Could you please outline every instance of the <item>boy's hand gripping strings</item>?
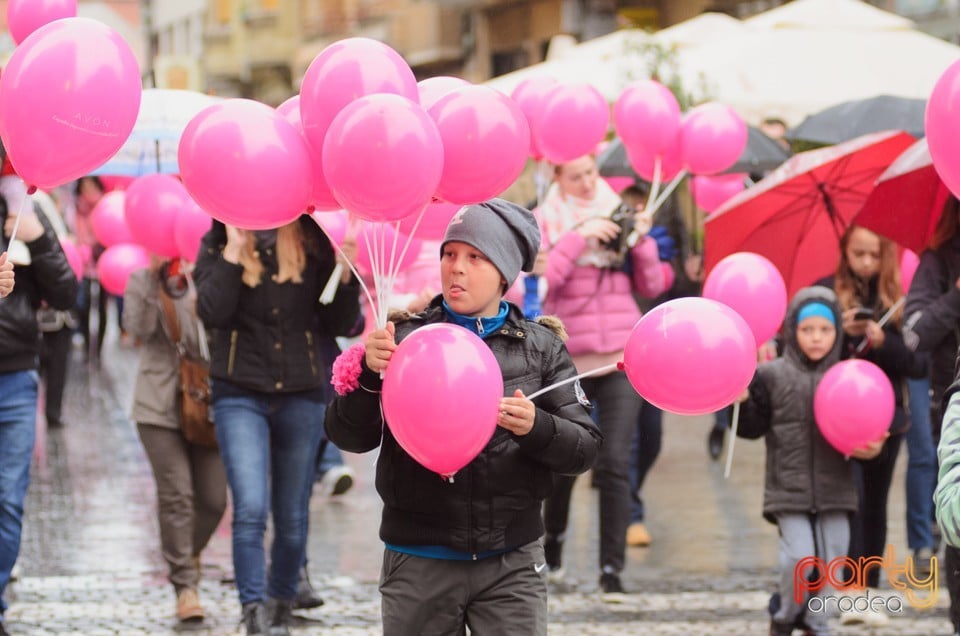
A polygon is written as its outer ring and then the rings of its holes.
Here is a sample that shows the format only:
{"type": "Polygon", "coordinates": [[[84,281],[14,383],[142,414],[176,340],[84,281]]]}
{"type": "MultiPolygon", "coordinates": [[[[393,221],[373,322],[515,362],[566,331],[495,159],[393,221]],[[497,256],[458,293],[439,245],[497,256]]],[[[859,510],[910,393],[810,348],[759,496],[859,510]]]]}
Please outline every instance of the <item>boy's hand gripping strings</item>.
{"type": "Polygon", "coordinates": [[[524,396],[523,392],[519,389],[514,392],[514,396],[501,398],[497,425],[519,436],[524,436],[532,430],[536,414],[536,408],[532,401],[524,396]]]}

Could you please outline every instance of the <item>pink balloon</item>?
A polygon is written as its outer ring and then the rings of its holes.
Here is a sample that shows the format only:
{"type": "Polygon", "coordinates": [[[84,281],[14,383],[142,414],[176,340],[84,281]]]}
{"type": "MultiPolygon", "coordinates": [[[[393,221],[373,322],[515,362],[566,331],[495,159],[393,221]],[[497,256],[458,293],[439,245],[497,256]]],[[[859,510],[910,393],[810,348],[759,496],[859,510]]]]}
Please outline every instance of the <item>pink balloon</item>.
{"type": "Polygon", "coordinates": [[[275,110],[261,103],[245,99],[229,99],[206,108],[192,119],[182,135],[178,151],[178,159],[183,183],[193,199],[215,218],[225,223],[248,229],[267,229],[280,227],[294,220],[305,212],[310,200],[312,172],[309,153],[302,135],[275,110]]]}
{"type": "Polygon", "coordinates": [[[415,76],[403,58],[394,49],[383,43],[369,38],[355,37],[340,40],[326,47],[309,65],[301,83],[301,116],[304,133],[309,144],[318,152],[322,152],[328,130],[334,119],[342,109],[359,98],[376,93],[388,93],[402,96],[417,103],[419,96],[415,76]]]}
{"type": "Polygon", "coordinates": [[[664,153],[677,144],[681,123],[681,111],[676,98],[667,87],[653,80],[644,80],[630,85],[621,94],[615,102],[613,112],[614,127],[626,148],[642,150],[651,155],[664,153]]]}
{"type": "Polygon", "coordinates": [[[838,363],[828,370],[818,384],[814,399],[814,412],[816,421],[822,435],[833,447],[848,457],[854,450],[880,438],[888,429],[893,419],[895,404],[893,388],[888,378],[877,365],[863,359],[850,359],[838,363]]]}
{"type": "Polygon", "coordinates": [[[377,94],[358,98],[340,112],[330,126],[323,148],[323,171],[338,201],[350,212],[370,221],[393,221],[419,211],[430,202],[440,180],[444,163],[443,144],[435,123],[419,105],[401,96],[390,94],[377,94]]]}
{"type": "Polygon", "coordinates": [[[20,44],[26,37],[42,26],[59,19],[77,17],[77,0],[9,0],[7,6],[7,25],[12,38],[16,44],[20,44]]]}
{"type": "Polygon", "coordinates": [[[450,221],[462,205],[436,200],[428,205],[414,233],[414,227],[418,217],[416,213],[400,219],[399,224],[400,232],[406,235],[412,235],[419,239],[432,240],[439,240],[443,238],[450,221]]]}
{"type": "Polygon", "coordinates": [[[695,176],[690,179],[690,188],[695,204],[708,213],[712,212],[729,199],[745,189],[745,179],[747,175],[743,173],[733,173],[711,176],[695,176]]]}
{"type": "Polygon", "coordinates": [[[634,178],[630,177],[608,176],[604,177],[600,177],[616,192],[619,193],[628,187],[634,185],[634,178]]]}
{"type": "Polygon", "coordinates": [[[471,85],[468,81],[457,77],[447,76],[436,76],[422,80],[417,83],[419,102],[425,110],[429,110],[438,100],[454,90],[471,85]]]}
{"type": "Polygon", "coordinates": [[[610,120],[610,110],[606,101],[594,87],[588,84],[582,83],[571,85],[558,85],[547,96],[541,117],[532,127],[532,134],[536,137],[538,146],[546,159],[555,164],[562,164],[592,152],[596,146],[607,134],[610,120]]]}
{"type": "Polygon", "coordinates": [[[787,291],[783,278],[771,261],[756,253],[740,252],[725,257],[711,271],[703,286],[702,297],[720,302],[736,311],[747,323],[758,345],[766,342],[778,332],[785,316],[787,305],[787,291]]]}
{"type": "Polygon", "coordinates": [[[59,242],[72,269],[79,280],[83,278],[84,263],[84,259],[75,243],[70,238],[61,238],[59,242]]]}
{"type": "Polygon", "coordinates": [[[640,319],[629,336],[625,347],[624,366],[630,382],[640,395],[659,408],[679,414],[694,415],[714,412],[732,403],[748,386],[753,376],[757,361],[755,341],[749,327],[742,317],[729,307],[711,299],[688,297],[669,301],[654,308],[640,319]]]}
{"type": "Polygon", "coordinates": [[[166,258],[174,258],[180,255],[175,238],[175,227],[179,211],[190,204],[189,194],[179,180],[167,174],[153,174],[140,177],[133,182],[126,191],[124,215],[134,241],[153,253],[166,258]]]}
{"type": "MultiPolygon", "coordinates": [[[[361,222],[356,237],[358,248],[355,265],[362,275],[367,275],[373,272],[373,264],[370,253],[370,246],[376,252],[384,252],[380,259],[380,270],[385,274],[389,266],[398,260],[408,239],[410,244],[396,268],[398,272],[406,270],[416,262],[422,249],[422,241],[418,238],[397,234],[391,225],[381,223],[361,222]]],[[[439,250],[437,256],[437,267],[439,267],[439,250]]]]}
{"type": "Polygon", "coordinates": [[[100,22],[85,18],[67,18],[46,24],[32,33],[15,49],[0,78],[0,133],[14,169],[28,185],[44,189],[51,189],[87,174],[111,158],[129,137],[137,117],[141,98],[140,69],[130,47],[119,34],[100,22]]]}
{"type": "Polygon", "coordinates": [[[500,194],[518,178],[526,164],[530,133],[528,124],[521,110],[512,100],[495,90],[485,86],[467,86],[453,90],[439,99],[429,111],[429,115],[436,123],[443,145],[443,171],[435,196],[449,202],[463,205],[481,202],[500,194]]]}
{"type": "Polygon", "coordinates": [[[747,142],[747,128],[741,117],[729,107],[718,103],[707,103],[696,107],[687,112],[681,125],[680,142],[680,154],[687,169],[694,174],[710,174],[722,172],[734,164],[742,154],[747,142]]]}
{"type": "MultiPolygon", "coordinates": [[[[308,150],[310,155],[312,172],[312,186],[311,203],[316,209],[326,211],[340,209],[340,205],[335,198],[322,171],[322,153],[311,145],[307,144],[308,150]]],[[[300,95],[295,95],[287,100],[278,107],[277,112],[283,116],[302,136],[303,130],[299,108],[300,100],[300,95]]]]}
{"type": "Polygon", "coordinates": [[[499,404],[504,389],[499,364],[487,345],[476,335],[459,326],[441,323],[428,325],[415,330],[397,346],[385,375],[382,392],[383,412],[387,425],[401,447],[422,466],[445,477],[451,476],[472,461],[489,442],[495,430],[499,404]]]}
{"type": "Polygon", "coordinates": [[[105,247],[126,243],[134,243],[135,240],[126,220],[124,208],[126,195],[125,191],[118,190],[106,193],[97,203],[91,213],[91,222],[94,235],[98,242],[105,247]]]}
{"type": "Polygon", "coordinates": [[[919,264],[919,258],[915,252],[904,248],[900,261],[901,279],[903,293],[907,294],[919,264]]]}
{"type": "MultiPolygon", "coordinates": [[[[525,80],[518,85],[511,94],[511,98],[517,103],[527,120],[531,132],[539,126],[549,93],[559,84],[555,79],[541,76],[525,80]]],[[[537,160],[541,159],[543,155],[540,149],[535,135],[531,133],[529,153],[531,157],[537,160]]]]}
{"type": "MultiPolygon", "coordinates": [[[[642,178],[650,182],[654,180],[656,156],[645,150],[636,148],[633,150],[627,149],[627,157],[635,172],[642,178]]],[[[674,145],[666,150],[664,154],[658,156],[661,162],[660,175],[661,183],[673,180],[683,169],[683,165],[679,145],[674,145]]]]}
{"type": "Polygon", "coordinates": [[[960,136],[960,59],[949,66],[940,77],[934,87],[926,106],[925,119],[925,132],[931,158],[936,171],[949,189],[956,196],[960,196],[960,146],[955,142],[960,136]]]}
{"type": "Polygon", "coordinates": [[[212,218],[194,201],[189,196],[185,206],[177,211],[174,227],[174,238],[179,256],[191,262],[196,262],[198,256],[203,235],[212,228],[212,218]]]}
{"type": "Polygon", "coordinates": [[[325,233],[335,246],[342,246],[348,230],[349,216],[345,209],[336,211],[314,212],[311,216],[315,221],[325,232],[325,233]]]}
{"type": "Polygon", "coordinates": [[[106,249],[100,257],[97,263],[97,272],[100,285],[108,292],[114,295],[122,296],[131,272],[146,268],[150,265],[150,255],[142,246],[127,243],[110,246],[106,249]]]}

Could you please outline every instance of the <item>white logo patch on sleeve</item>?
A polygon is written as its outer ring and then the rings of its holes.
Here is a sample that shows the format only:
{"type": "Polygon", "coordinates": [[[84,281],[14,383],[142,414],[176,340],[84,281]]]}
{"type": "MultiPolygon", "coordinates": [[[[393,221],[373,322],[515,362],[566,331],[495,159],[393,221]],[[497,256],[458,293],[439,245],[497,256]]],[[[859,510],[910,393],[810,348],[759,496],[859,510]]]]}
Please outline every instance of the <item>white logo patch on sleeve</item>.
{"type": "Polygon", "coordinates": [[[589,408],[592,406],[584,391],[583,390],[579,380],[577,380],[574,385],[575,394],[579,403],[584,407],[589,408]]]}

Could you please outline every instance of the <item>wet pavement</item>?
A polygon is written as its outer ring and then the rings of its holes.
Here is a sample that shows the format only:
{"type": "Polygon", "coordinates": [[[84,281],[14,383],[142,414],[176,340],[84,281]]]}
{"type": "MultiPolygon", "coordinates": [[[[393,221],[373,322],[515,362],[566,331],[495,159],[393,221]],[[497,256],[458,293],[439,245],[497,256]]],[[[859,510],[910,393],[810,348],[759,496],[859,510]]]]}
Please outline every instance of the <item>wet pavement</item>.
{"type": "MultiPolygon", "coordinates": [[[[132,423],[127,418],[139,352],[119,344],[112,326],[99,368],[85,363],[75,350],[65,400],[64,428],[47,431],[41,418],[26,515],[18,579],[8,590],[8,628],[15,634],[241,634],[230,556],[229,518],[224,520],[203,557],[203,580],[200,591],[208,616],[202,627],[180,627],[173,617],[174,599],[159,549],[152,476],[132,423]]],[[[597,500],[586,476],[578,480],[564,559],[566,578],[551,587],[549,633],[561,635],[637,634],[690,635],[765,634],[768,627],[767,603],[774,586],[777,543],[776,529],[760,517],[763,465],[763,443],[738,440],[732,477],[724,481],[721,463],[709,461],[704,442],[712,419],[669,416],[664,421],[664,448],[646,486],[647,524],[654,541],[649,548],[630,548],[623,582],[629,593],[624,604],[603,604],[597,591],[597,500]]],[[[373,455],[347,457],[358,474],[354,489],[340,498],[327,498],[317,493],[312,500],[309,563],[312,578],[327,603],[321,608],[298,613],[297,634],[379,634],[379,602],[376,584],[383,547],[377,536],[380,503],[373,489],[373,455]]],[[[884,628],[837,627],[835,634],[949,634],[945,591],[941,590],[936,608],[922,613],[907,607],[884,628]]],[[[889,542],[897,549],[900,563],[906,554],[903,505],[903,455],[891,495],[889,542]]],[[[879,594],[894,595],[888,584],[879,594]]]]}

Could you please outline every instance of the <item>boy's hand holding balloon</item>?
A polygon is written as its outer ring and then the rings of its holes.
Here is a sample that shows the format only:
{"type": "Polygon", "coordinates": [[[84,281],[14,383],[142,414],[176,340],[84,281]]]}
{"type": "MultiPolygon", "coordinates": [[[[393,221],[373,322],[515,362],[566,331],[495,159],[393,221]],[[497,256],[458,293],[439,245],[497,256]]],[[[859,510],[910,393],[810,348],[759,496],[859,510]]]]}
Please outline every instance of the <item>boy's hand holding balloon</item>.
{"type": "Polygon", "coordinates": [[[365,361],[368,368],[372,371],[380,373],[385,370],[393,354],[397,347],[395,340],[395,326],[392,321],[388,321],[385,328],[372,331],[367,338],[365,346],[365,361]]]}

